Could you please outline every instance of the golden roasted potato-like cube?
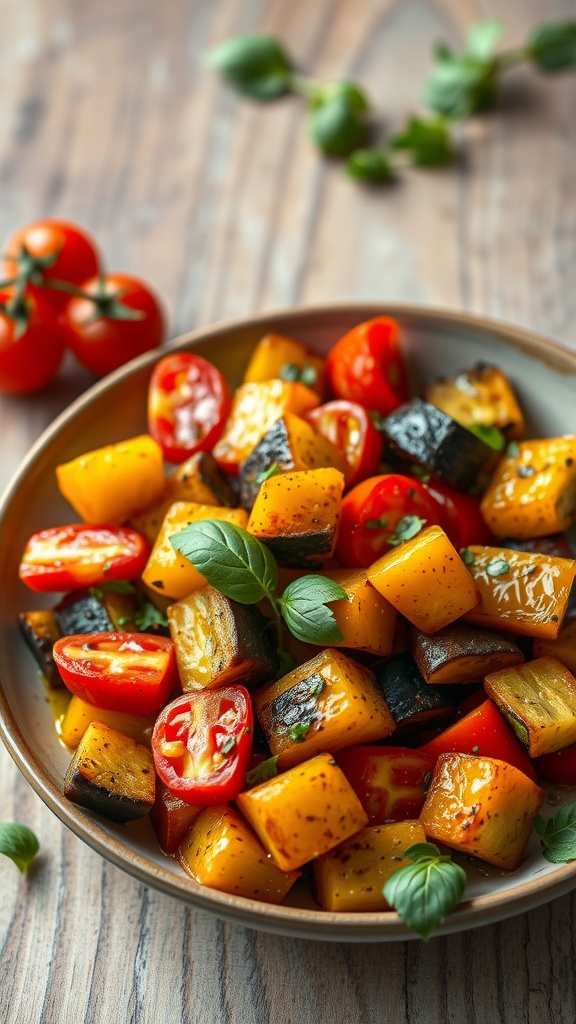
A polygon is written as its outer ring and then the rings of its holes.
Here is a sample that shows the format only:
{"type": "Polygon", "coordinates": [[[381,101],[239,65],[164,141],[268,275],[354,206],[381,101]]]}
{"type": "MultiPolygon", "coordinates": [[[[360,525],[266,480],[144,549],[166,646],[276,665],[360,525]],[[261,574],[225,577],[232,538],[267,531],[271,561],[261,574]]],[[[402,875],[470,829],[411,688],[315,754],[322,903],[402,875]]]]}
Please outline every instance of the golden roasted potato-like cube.
{"type": "Polygon", "coordinates": [[[274,676],[278,667],[278,660],[264,616],[255,606],[242,604],[230,599],[211,586],[205,586],[170,606],[168,612],[170,631],[174,644],[180,680],[184,692],[241,683],[252,688],[265,682],[274,676]]]}
{"type": "Polygon", "coordinates": [[[576,516],[576,436],[565,436],[550,439],[525,441],[517,444],[513,454],[508,450],[499,463],[482,498],[481,510],[488,527],[496,537],[511,537],[519,540],[553,534],[567,529],[576,516]]]}
{"type": "Polygon", "coordinates": [[[434,525],[422,530],[413,538],[404,542],[373,563],[368,570],[368,578],[374,587],[406,618],[425,633],[433,633],[457,619],[476,605],[479,599],[479,594],[474,582],[460,556],[440,526],[434,525]]]}
{"type": "Polygon", "coordinates": [[[165,516],[159,533],[142,576],[143,582],[149,587],[162,595],[178,600],[206,584],[206,580],[190,561],[174,548],[170,540],[171,536],[184,530],[190,523],[208,519],[224,520],[242,528],[247,527],[248,515],[244,509],[235,509],[184,502],[176,502],[170,506],[165,516]]]}
{"type": "Polygon", "coordinates": [[[376,589],[367,579],[367,569],[335,569],[323,571],[323,575],[332,579],[347,592],[348,597],[332,602],[330,606],[337,624],[342,634],[342,639],[331,646],[362,650],[384,657],[390,656],[393,647],[397,614],[396,610],[376,589]]]}
{"type": "Polygon", "coordinates": [[[203,809],[192,825],[178,850],[178,860],[185,871],[199,883],[213,889],[274,904],[280,904],[291,887],[300,876],[300,872],[296,870],[284,870],[277,866],[267,854],[258,838],[238,812],[228,805],[221,804],[203,809]]]}
{"type": "Polygon", "coordinates": [[[434,381],[425,389],[424,396],[427,401],[447,414],[462,425],[469,428],[477,425],[494,426],[501,430],[509,440],[523,438],[525,426],[523,415],[510,383],[501,370],[493,365],[479,364],[474,369],[459,372],[450,377],[434,381]]]}
{"type": "Polygon", "coordinates": [[[328,647],[312,659],[271,684],[256,691],[253,696],[255,709],[273,755],[279,755],[279,767],[287,768],[299,763],[322,751],[336,751],[352,745],[366,744],[385,738],[393,732],[395,723],[371,671],[340,651],[328,647]]]}
{"type": "Polygon", "coordinates": [[[291,871],[331,849],[367,825],[368,818],[356,794],[330,754],[323,753],[237,796],[237,804],[260,838],[264,846],[281,870],[291,871]]]}
{"type": "Polygon", "coordinates": [[[156,715],[139,715],[104,709],[91,704],[77,696],[73,695],[61,720],[59,728],[60,737],[65,745],[73,749],[77,747],[89,724],[94,721],[99,721],[119,732],[149,747],[156,715]]]}
{"type": "Polygon", "coordinates": [[[323,393],[325,377],[325,359],[319,355],[303,343],[276,333],[269,333],[261,338],[254,350],[244,376],[244,382],[266,381],[275,378],[286,380],[299,380],[319,394],[323,393]]]}
{"type": "Polygon", "coordinates": [[[334,468],[321,468],[314,470],[291,472],[271,476],[262,483],[250,515],[247,530],[268,546],[279,562],[291,566],[313,567],[320,565],[334,553],[336,532],[345,480],[343,473],[334,468]]]}
{"type": "Polygon", "coordinates": [[[546,794],[516,767],[497,759],[461,753],[445,753],[438,758],[426,800],[419,819],[428,838],[441,842],[463,853],[477,857],[501,868],[513,870],[519,866],[527,843],[532,833],[534,820],[546,794]]]}
{"type": "Polygon", "coordinates": [[[410,863],[402,854],[413,845],[426,842],[426,834],[418,821],[407,820],[374,826],[367,826],[332,850],[316,859],[313,864],[315,896],[324,910],[346,912],[365,912],[387,910],[391,908],[383,895],[383,887],[394,872],[410,863]]]}
{"type": "Polygon", "coordinates": [[[531,757],[536,757],[565,747],[576,741],[576,679],[562,663],[553,657],[542,657],[532,661],[488,674],[484,681],[484,688],[504,716],[531,757]]]}
{"type": "Polygon", "coordinates": [[[467,620],[482,626],[534,637],[556,638],[560,630],[576,573],[576,560],[489,546],[473,545],[466,549],[468,570],[473,578],[480,596],[479,602],[464,615],[467,620]]]}
{"type": "Polygon", "coordinates": [[[532,654],[534,658],[551,657],[558,659],[572,674],[576,676],[576,619],[570,619],[560,630],[556,639],[537,638],[534,642],[532,648],[532,654]]]}
{"type": "Polygon", "coordinates": [[[102,722],[91,722],[85,731],[72,759],[64,781],[64,795],[75,803],[121,822],[137,819],[149,812],[154,804],[156,775],[150,749],[102,722]]]}
{"type": "Polygon", "coordinates": [[[141,510],[161,499],[164,488],[163,457],[161,447],[148,435],[142,435],[88,452],[56,467],[57,482],[61,493],[85,522],[93,524],[107,523],[111,524],[124,523],[141,510]]]}

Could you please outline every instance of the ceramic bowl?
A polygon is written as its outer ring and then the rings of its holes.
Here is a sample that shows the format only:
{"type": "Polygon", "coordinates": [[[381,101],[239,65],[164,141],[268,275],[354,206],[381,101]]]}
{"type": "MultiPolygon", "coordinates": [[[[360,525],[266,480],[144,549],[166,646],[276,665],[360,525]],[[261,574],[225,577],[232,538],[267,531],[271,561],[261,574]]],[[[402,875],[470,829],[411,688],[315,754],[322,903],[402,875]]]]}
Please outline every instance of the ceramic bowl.
{"type": "MultiPolygon", "coordinates": [[[[26,539],[34,530],[71,521],[70,509],[56,490],[54,466],[83,452],[146,431],[147,382],[158,352],[144,355],[100,382],[71,405],[43,434],[8,487],[0,505],[0,576],[3,586],[0,620],[0,721],[2,736],[11,754],[32,787],[68,828],[102,855],[143,882],[198,907],[250,927],[300,937],[345,941],[404,940],[415,936],[394,913],[337,914],[320,911],[303,887],[293,890],[286,905],[276,907],[210,890],[193,883],[172,859],[162,855],[147,821],[120,826],[71,804],[62,796],[62,783],[70,755],[57,739],[50,702],[16,626],[17,611],[51,603],[29,592],[18,580],[18,561],[26,539]]],[[[469,367],[479,360],[498,364],[511,377],[528,418],[530,435],[543,437],[576,432],[575,378],[576,355],[520,329],[461,314],[402,307],[357,304],[337,307],[304,309],[243,319],[198,330],[175,341],[174,349],[194,349],[217,364],[233,386],[240,382],[251,348],[264,333],[274,331],[298,338],[325,352],[348,328],[383,311],[398,318],[401,324],[406,354],[415,391],[429,378],[469,367]]],[[[492,922],[535,907],[576,887],[576,864],[555,866],[542,859],[539,842],[534,835],[521,868],[510,874],[482,865],[470,866],[465,900],[448,918],[439,933],[448,933],[492,922]]],[[[567,791],[561,799],[575,799],[576,793],[567,791]]]]}

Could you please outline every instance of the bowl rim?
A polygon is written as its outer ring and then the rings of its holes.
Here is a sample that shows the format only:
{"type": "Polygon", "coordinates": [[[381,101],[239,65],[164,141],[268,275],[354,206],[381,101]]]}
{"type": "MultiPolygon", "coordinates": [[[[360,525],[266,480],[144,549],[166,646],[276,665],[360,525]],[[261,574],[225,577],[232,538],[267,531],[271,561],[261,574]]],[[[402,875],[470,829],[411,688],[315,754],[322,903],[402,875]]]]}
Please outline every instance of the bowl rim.
{"type": "MultiPolygon", "coordinates": [[[[417,938],[395,912],[339,913],[267,904],[200,886],[182,872],[182,877],[147,858],[107,831],[99,817],[65,800],[60,789],[54,784],[22,733],[0,680],[0,735],[13,760],[37,794],[62,823],[100,855],[141,882],[222,918],[245,926],[293,937],[356,942],[397,941],[417,938]]],[[[164,355],[243,329],[273,330],[276,322],[299,324],[337,319],[348,313],[360,322],[376,315],[388,315],[415,327],[459,327],[488,335],[528,357],[576,377],[576,353],[558,343],[525,328],[476,314],[431,306],[365,301],[305,305],[227,319],[181,334],[161,348],[143,354],[89,387],[51,422],[32,446],[0,496],[0,523],[3,519],[18,485],[56,434],[84,408],[113,386],[154,363],[164,355]]],[[[501,893],[486,894],[461,903],[434,934],[444,935],[498,921],[536,907],[576,888],[576,862],[558,867],[543,886],[537,875],[501,893]]]]}

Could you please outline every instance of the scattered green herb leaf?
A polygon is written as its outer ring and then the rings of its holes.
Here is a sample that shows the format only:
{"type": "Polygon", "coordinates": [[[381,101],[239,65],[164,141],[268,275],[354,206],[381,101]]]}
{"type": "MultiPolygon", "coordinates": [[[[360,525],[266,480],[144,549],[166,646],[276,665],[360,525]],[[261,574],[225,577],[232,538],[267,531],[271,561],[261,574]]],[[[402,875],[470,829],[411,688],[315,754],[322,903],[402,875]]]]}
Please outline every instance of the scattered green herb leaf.
{"type": "Polygon", "coordinates": [[[512,441],[507,445],[506,453],[509,457],[513,458],[517,458],[520,453],[520,449],[518,444],[516,441],[512,441]]]}
{"type": "Polygon", "coordinates": [[[377,518],[375,519],[371,519],[365,520],[364,525],[366,529],[371,530],[375,530],[384,529],[388,527],[388,521],[383,518],[377,518]]]}
{"type": "Polygon", "coordinates": [[[576,860],[576,800],[563,806],[546,822],[538,815],[535,821],[535,830],[540,837],[544,858],[553,863],[567,863],[576,860]]]}
{"type": "Polygon", "coordinates": [[[553,73],[576,68],[576,21],[569,20],[541,24],[534,27],[529,34],[526,45],[526,53],[543,73],[553,73]]]}
{"type": "Polygon", "coordinates": [[[279,473],[280,467],[278,462],[274,462],[268,469],[260,473],[256,478],[256,482],[259,486],[266,480],[279,473]]]}
{"type": "Polygon", "coordinates": [[[315,143],[327,156],[347,156],[363,145],[367,137],[367,127],[366,116],[368,109],[368,101],[362,90],[352,83],[343,81],[322,86],[313,92],[308,101],[308,115],[310,135],[315,143]]]}
{"type": "Polygon", "coordinates": [[[143,600],[140,606],[134,615],[134,623],[139,631],[145,632],[155,627],[168,627],[168,621],[167,616],[149,601],[143,600]]]}
{"type": "Polygon", "coordinates": [[[277,763],[279,755],[276,755],[261,762],[247,772],[246,777],[246,784],[249,788],[269,779],[274,777],[278,774],[277,763]]]}
{"type": "Polygon", "coordinates": [[[404,130],[392,138],[391,142],[392,148],[405,150],[409,152],[413,164],[420,167],[435,167],[444,166],[452,162],[454,153],[449,124],[442,115],[427,119],[416,117],[410,118],[404,130]]]}
{"type": "Polygon", "coordinates": [[[474,556],[470,548],[466,547],[460,550],[460,555],[465,566],[468,566],[472,564],[474,560],[474,556]]]}
{"type": "Polygon", "coordinates": [[[392,182],[396,175],[389,156],[385,150],[367,148],[354,150],[347,161],[346,170],[349,177],[369,183],[380,184],[392,182]]]}
{"type": "Polygon", "coordinates": [[[294,363],[286,363],[281,366],[279,373],[280,379],[290,382],[299,382],[309,387],[313,387],[317,383],[318,375],[317,371],[315,367],[307,364],[300,366],[294,363]]]}
{"type": "Polygon", "coordinates": [[[291,64],[290,59],[283,46],[274,37],[258,34],[242,34],[225,40],[208,52],[207,59],[209,64],[220,72],[241,93],[253,99],[263,101],[275,99],[290,91],[292,84],[291,64]]]}
{"type": "Polygon", "coordinates": [[[236,738],[230,734],[225,740],[220,749],[223,754],[228,754],[233,750],[236,745],[236,738]]]}
{"type": "Polygon", "coordinates": [[[500,429],[493,425],[479,423],[468,426],[467,429],[491,448],[498,452],[504,451],[506,444],[506,440],[504,435],[500,429]]]}
{"type": "Polygon", "coordinates": [[[39,850],[39,843],[37,837],[26,825],[10,822],[0,822],[0,853],[10,858],[24,874],[39,850]]]}
{"type": "Polygon", "coordinates": [[[401,868],[388,879],[383,890],[384,897],[397,912],[405,923],[427,941],[435,929],[442,924],[448,913],[461,901],[466,883],[466,874],[463,868],[452,861],[449,855],[441,855],[438,847],[431,843],[420,843],[409,848],[404,854],[412,863],[401,868]]]}
{"type": "Polygon", "coordinates": [[[311,723],[298,722],[292,725],[287,731],[288,736],[295,742],[302,742],[305,738],[311,726],[311,723]]]}
{"type": "Polygon", "coordinates": [[[494,578],[505,574],[509,572],[510,566],[507,560],[501,556],[496,556],[486,565],[486,573],[494,578]]]}
{"type": "Polygon", "coordinates": [[[308,642],[327,645],[342,640],[342,634],[336,622],[332,610],[327,607],[327,603],[348,597],[347,592],[331,579],[317,575],[307,575],[293,581],[284,591],[279,601],[280,609],[288,627],[298,639],[308,642]]]}
{"type": "Polygon", "coordinates": [[[397,524],[394,534],[386,540],[389,545],[396,546],[405,541],[411,539],[418,534],[427,520],[414,515],[409,515],[403,517],[397,524]]]}

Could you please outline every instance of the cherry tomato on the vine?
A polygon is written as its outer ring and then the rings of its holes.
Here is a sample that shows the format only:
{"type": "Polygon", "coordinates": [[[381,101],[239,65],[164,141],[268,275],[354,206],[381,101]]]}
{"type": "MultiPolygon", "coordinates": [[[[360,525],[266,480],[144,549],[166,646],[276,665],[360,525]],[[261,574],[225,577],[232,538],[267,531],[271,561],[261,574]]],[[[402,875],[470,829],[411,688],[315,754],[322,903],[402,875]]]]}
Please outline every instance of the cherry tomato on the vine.
{"type": "Polygon", "coordinates": [[[18,297],[13,287],[0,293],[0,391],[12,394],[28,394],[42,389],[52,381],[58,372],[65,351],[65,336],[55,311],[50,302],[35,290],[18,297]]]}
{"type": "Polygon", "coordinates": [[[210,451],[220,437],[231,407],[231,397],[226,381],[218,369],[204,358],[194,353],[176,353],[164,357],[155,365],[150,382],[148,404],[149,432],[160,445],[167,460],[173,463],[180,463],[199,451],[210,451]]]}
{"type": "Polygon", "coordinates": [[[330,386],[336,397],[356,402],[383,415],[387,415],[409,398],[409,391],[407,373],[400,346],[400,333],[398,323],[390,317],[380,316],[360,324],[353,328],[334,345],[327,358],[327,373],[330,386]]]}
{"type": "Polygon", "coordinates": [[[165,318],[160,301],[148,285],[135,276],[119,273],[110,273],[82,281],[80,288],[84,294],[71,296],[65,311],[65,319],[68,335],[68,344],[81,364],[96,375],[103,376],[135,357],[162,344],[165,331],[165,318]]]}
{"type": "Polygon", "coordinates": [[[383,449],[383,440],[382,435],[375,426],[367,409],[357,403],[342,399],[329,402],[317,407],[306,414],[307,421],[343,452],[349,465],[347,476],[347,486],[352,486],[367,477],[375,474],[378,469],[383,449]]]}
{"type": "MultiPolygon", "coordinates": [[[[88,233],[77,225],[67,221],[47,218],[25,225],[13,234],[3,246],[2,278],[10,279],[23,274],[32,286],[47,284],[55,280],[78,285],[99,272],[100,260],[96,245],[88,233]]],[[[54,308],[63,308],[68,300],[68,295],[55,289],[46,289],[54,308]]]]}
{"type": "Polygon", "coordinates": [[[367,567],[392,548],[396,544],[412,535],[412,526],[416,531],[422,525],[441,525],[441,510],[422,484],[417,480],[398,474],[384,474],[368,478],[351,489],[343,498],[337,536],[336,554],[343,564],[350,567],[367,567]],[[399,524],[403,526],[403,536],[398,535],[399,524]]]}

